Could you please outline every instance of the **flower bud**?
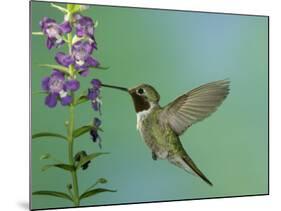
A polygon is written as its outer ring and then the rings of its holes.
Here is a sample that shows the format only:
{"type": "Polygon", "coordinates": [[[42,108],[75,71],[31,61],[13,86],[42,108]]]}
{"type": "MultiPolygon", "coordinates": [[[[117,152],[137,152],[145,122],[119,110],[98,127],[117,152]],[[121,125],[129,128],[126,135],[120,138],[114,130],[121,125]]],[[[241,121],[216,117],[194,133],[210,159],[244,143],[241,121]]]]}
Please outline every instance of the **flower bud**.
{"type": "Polygon", "coordinates": [[[100,178],[98,181],[98,182],[103,184],[108,182],[107,181],[105,178],[100,178]]]}
{"type": "Polygon", "coordinates": [[[71,190],[72,188],[72,184],[67,184],[67,189],[71,190]]]}

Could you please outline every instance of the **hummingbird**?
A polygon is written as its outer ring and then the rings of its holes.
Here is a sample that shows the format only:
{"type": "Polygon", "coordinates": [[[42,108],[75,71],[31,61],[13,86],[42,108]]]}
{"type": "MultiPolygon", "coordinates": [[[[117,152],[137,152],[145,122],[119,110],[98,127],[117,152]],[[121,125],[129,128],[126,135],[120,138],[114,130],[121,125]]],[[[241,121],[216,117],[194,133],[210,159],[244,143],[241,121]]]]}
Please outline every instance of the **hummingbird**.
{"type": "Polygon", "coordinates": [[[150,85],[146,84],[141,84],[132,88],[126,88],[118,86],[114,86],[105,84],[101,84],[101,86],[111,88],[118,89],[129,93],[133,101],[135,110],[137,117],[137,130],[139,131],[142,138],[151,151],[152,157],[153,160],[162,159],[166,159],[172,164],[183,169],[189,173],[199,177],[212,187],[212,182],[206,177],[193,161],[184,148],[180,140],[180,136],[190,127],[194,124],[210,116],[222,103],[229,93],[230,87],[229,89],[230,80],[219,80],[213,82],[207,83],[191,90],[178,97],[170,103],[163,107],[159,105],[160,96],[156,89],[150,85]]]}

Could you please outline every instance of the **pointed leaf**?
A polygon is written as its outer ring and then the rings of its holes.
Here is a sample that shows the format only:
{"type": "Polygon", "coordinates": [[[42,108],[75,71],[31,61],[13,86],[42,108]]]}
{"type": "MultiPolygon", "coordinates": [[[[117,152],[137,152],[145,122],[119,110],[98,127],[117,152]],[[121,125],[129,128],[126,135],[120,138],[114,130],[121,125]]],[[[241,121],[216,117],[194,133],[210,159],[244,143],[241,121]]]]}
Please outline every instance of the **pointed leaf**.
{"type": "Polygon", "coordinates": [[[96,67],[92,67],[95,69],[97,69],[106,70],[110,68],[111,67],[105,67],[100,66],[96,67]]]}
{"type": "Polygon", "coordinates": [[[35,91],[37,92],[32,92],[32,95],[43,94],[48,94],[48,92],[46,91],[35,91]]]}
{"type": "Polygon", "coordinates": [[[107,183],[107,180],[104,178],[99,178],[98,180],[85,191],[86,192],[90,190],[96,186],[96,185],[100,183],[103,184],[107,183]]]}
{"type": "Polygon", "coordinates": [[[79,198],[81,200],[85,198],[90,197],[103,192],[116,192],[116,190],[113,190],[101,188],[97,188],[97,189],[90,190],[85,192],[82,194],[81,195],[79,198]]]}
{"type": "Polygon", "coordinates": [[[94,26],[95,30],[97,28],[99,23],[98,20],[96,20],[94,26]]]}
{"type": "Polygon", "coordinates": [[[42,191],[36,191],[31,194],[36,195],[45,195],[57,197],[66,199],[72,201],[72,198],[67,194],[62,192],[52,191],[48,191],[44,190],[42,191]]]}
{"type": "Polygon", "coordinates": [[[75,105],[81,104],[86,102],[89,101],[88,97],[84,95],[82,97],[81,95],[75,103],[75,105]]]}
{"type": "Polygon", "coordinates": [[[83,126],[75,130],[74,129],[73,136],[75,138],[76,138],[90,131],[93,127],[92,125],[85,125],[87,126],[83,126]]]}
{"type": "Polygon", "coordinates": [[[40,160],[43,160],[48,159],[52,156],[51,155],[50,153],[45,153],[44,155],[40,156],[40,160]]]}
{"type": "Polygon", "coordinates": [[[51,3],[51,6],[57,9],[62,12],[67,13],[68,13],[68,10],[65,8],[60,6],[53,3],[51,3]]]}
{"type": "Polygon", "coordinates": [[[40,67],[47,67],[53,69],[55,69],[61,72],[69,75],[69,73],[68,68],[65,67],[60,65],[46,64],[39,64],[40,67]]]}
{"type": "Polygon", "coordinates": [[[42,32],[32,32],[32,35],[44,35],[44,33],[42,32]]]}
{"type": "MultiPolygon", "coordinates": [[[[91,67],[91,68],[95,69],[106,70],[110,68],[108,67],[104,67],[98,66],[100,67],[91,67]]],[[[84,70],[80,71],[77,73],[82,73],[83,71],[84,70]]]]}
{"type": "Polygon", "coordinates": [[[74,171],[75,169],[75,167],[71,165],[65,164],[49,164],[51,165],[46,165],[42,167],[42,171],[44,171],[52,167],[56,167],[64,170],[70,171],[74,171]]]}
{"type": "Polygon", "coordinates": [[[40,132],[42,133],[37,133],[32,135],[32,139],[34,139],[42,137],[54,137],[62,139],[67,140],[67,137],[64,136],[59,134],[46,132],[40,132]]]}
{"type": "Polygon", "coordinates": [[[99,153],[95,153],[89,154],[89,155],[85,157],[80,161],[79,162],[77,166],[77,170],[78,169],[83,165],[89,161],[90,161],[94,159],[99,156],[107,154],[110,154],[107,152],[103,152],[99,153]]]}

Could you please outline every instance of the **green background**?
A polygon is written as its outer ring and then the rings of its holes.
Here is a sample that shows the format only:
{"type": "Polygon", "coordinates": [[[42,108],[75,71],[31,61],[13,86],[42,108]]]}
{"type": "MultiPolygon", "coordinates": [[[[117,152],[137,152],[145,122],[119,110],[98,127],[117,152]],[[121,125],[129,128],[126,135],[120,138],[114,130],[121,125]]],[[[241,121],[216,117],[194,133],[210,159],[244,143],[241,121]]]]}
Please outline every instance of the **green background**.
{"type": "MultiPolygon", "coordinates": [[[[265,17],[155,10],[97,6],[93,6],[84,13],[100,23],[95,33],[99,50],[93,53],[103,66],[110,66],[108,70],[92,70],[89,78],[81,78],[81,91],[88,88],[93,77],[98,78],[105,83],[129,87],[144,83],[152,84],[161,94],[161,105],[165,105],[176,97],[201,84],[216,80],[228,78],[232,81],[230,94],[218,111],[207,119],[193,126],[181,137],[182,143],[198,166],[214,184],[212,188],[198,178],[193,176],[163,160],[153,161],[149,150],[142,140],[136,128],[136,115],[130,98],[126,93],[103,88],[102,93],[103,104],[102,111],[103,131],[102,135],[102,151],[90,139],[88,134],[81,136],[75,145],[75,152],[84,149],[87,153],[105,151],[112,153],[94,160],[87,171],[78,172],[80,192],[86,189],[100,177],[105,177],[110,181],[102,187],[116,189],[117,193],[103,193],[87,199],[81,202],[81,206],[125,203],[217,197],[259,194],[266,194],[268,190],[268,57],[268,18],[265,17]]],[[[42,138],[32,142],[32,190],[49,190],[66,191],[66,184],[71,181],[70,174],[59,169],[51,169],[42,173],[41,167],[49,162],[38,159],[43,154],[49,152],[58,159],[67,162],[67,145],[62,140],[42,138]]],[[[67,108],[59,106],[51,110],[44,105],[44,95],[34,95],[32,97],[32,133],[44,131],[65,134],[64,121],[68,118],[67,108]]],[[[40,63],[55,63],[53,58],[58,49],[48,50],[45,46],[45,39],[41,36],[32,36],[32,56],[31,67],[32,92],[40,91],[41,78],[50,74],[50,69],[38,67],[40,63]]],[[[39,22],[45,15],[62,22],[62,13],[51,7],[49,3],[32,2],[32,31],[39,31],[39,22]]],[[[45,196],[32,196],[32,209],[73,206],[70,202],[57,198],[45,196]]],[[[86,103],[78,107],[75,114],[75,123],[77,127],[89,123],[97,113],[92,110],[90,104],[86,103]]],[[[58,51],[65,51],[64,47],[58,51]]]]}

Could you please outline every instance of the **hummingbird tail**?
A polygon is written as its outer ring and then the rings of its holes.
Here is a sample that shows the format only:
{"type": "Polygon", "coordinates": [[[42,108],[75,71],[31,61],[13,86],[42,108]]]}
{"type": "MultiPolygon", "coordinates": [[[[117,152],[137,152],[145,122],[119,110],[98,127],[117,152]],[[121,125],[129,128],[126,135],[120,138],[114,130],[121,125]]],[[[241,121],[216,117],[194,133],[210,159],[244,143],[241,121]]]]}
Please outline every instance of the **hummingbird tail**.
{"type": "Polygon", "coordinates": [[[182,158],[184,161],[193,172],[197,175],[208,184],[211,186],[213,186],[213,184],[211,182],[199,169],[191,159],[190,157],[186,156],[182,158]]]}
{"type": "Polygon", "coordinates": [[[184,156],[174,156],[169,159],[170,162],[181,168],[182,168],[189,173],[194,174],[192,175],[198,176],[208,184],[211,186],[213,186],[213,185],[209,179],[202,173],[192,160],[186,153],[184,156]]]}

